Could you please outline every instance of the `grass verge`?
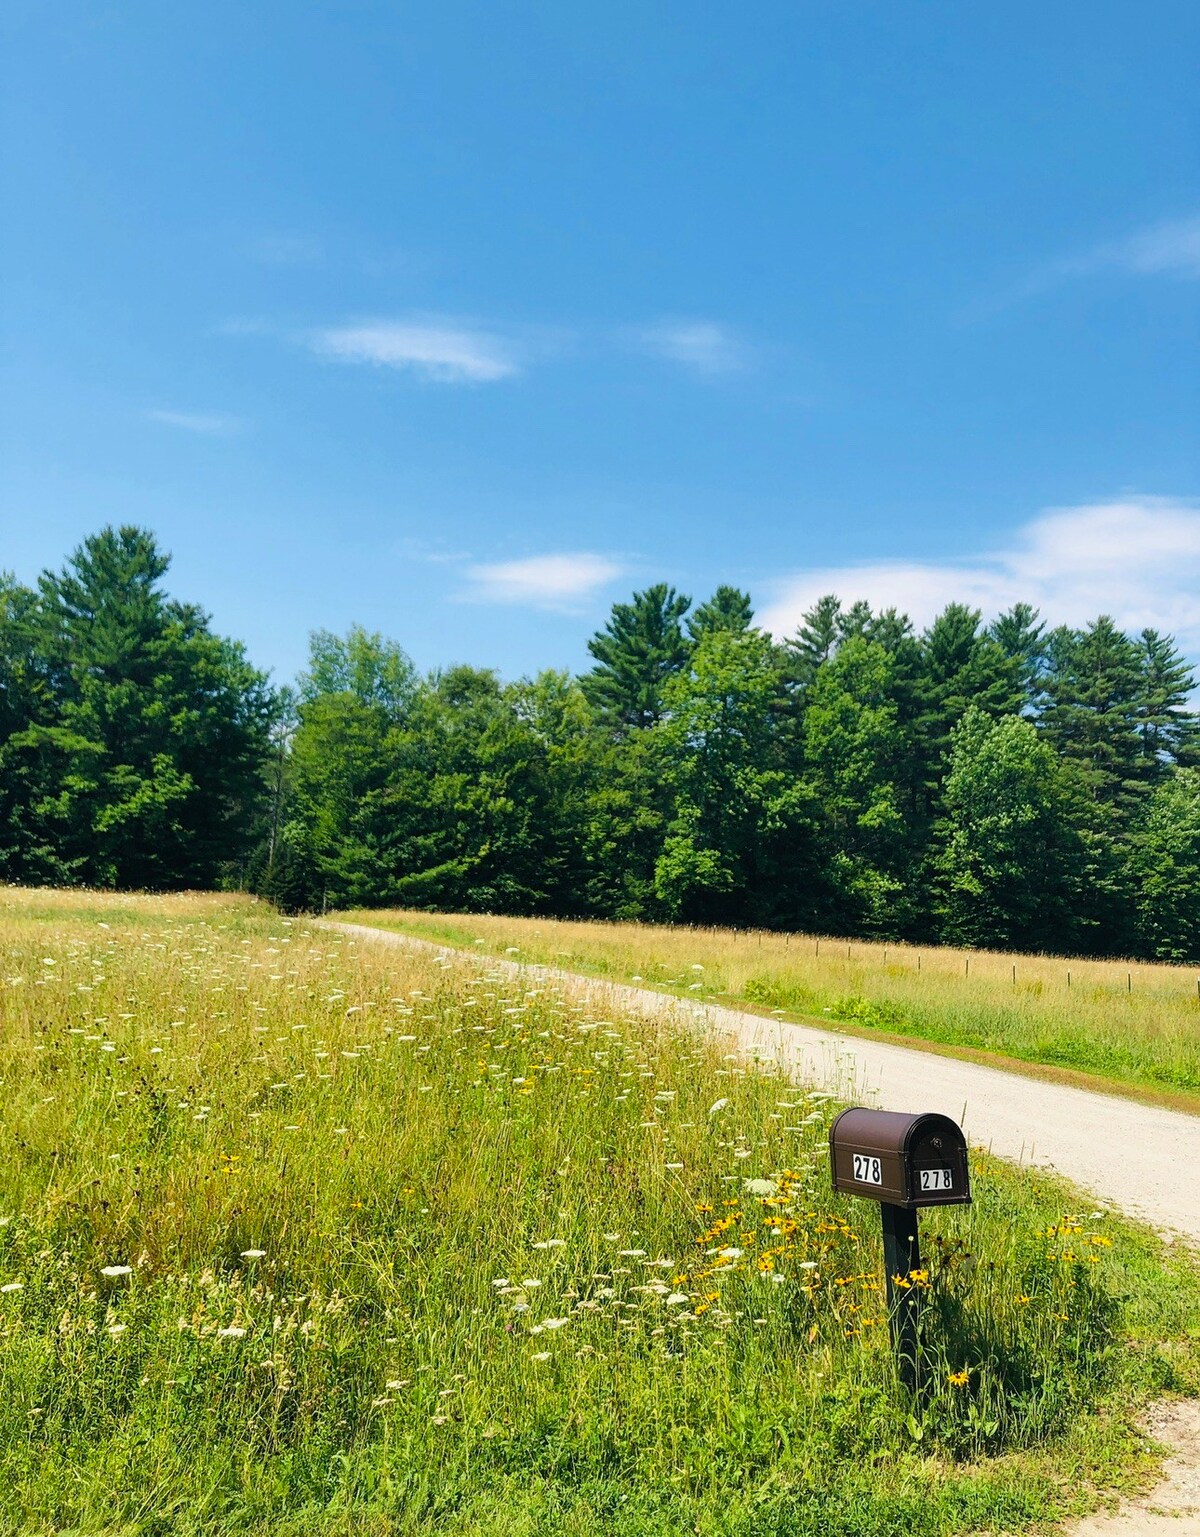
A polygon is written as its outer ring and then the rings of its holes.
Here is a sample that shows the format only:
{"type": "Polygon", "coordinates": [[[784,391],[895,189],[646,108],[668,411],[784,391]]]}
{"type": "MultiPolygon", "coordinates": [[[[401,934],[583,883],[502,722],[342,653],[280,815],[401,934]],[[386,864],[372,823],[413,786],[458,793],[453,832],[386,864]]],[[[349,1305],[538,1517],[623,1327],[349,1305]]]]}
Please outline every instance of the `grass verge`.
{"type": "Polygon", "coordinates": [[[887,945],[797,935],[367,909],[340,917],[491,954],[505,954],[619,981],[639,983],[678,995],[732,1004],[798,1021],[833,1023],[849,1032],[923,1044],[945,1052],[1200,1114],[1200,978],[1193,968],[887,945]]]}
{"type": "Polygon", "coordinates": [[[572,996],[512,982],[480,959],[447,962],[366,945],[227,897],[105,898],[0,892],[0,1058],[7,1156],[0,1181],[0,1531],[147,1534],[451,1533],[455,1537],[671,1537],[692,1534],[866,1537],[1024,1530],[1089,1505],[1150,1467],[1131,1418],[1150,1395],[1200,1390],[1200,1280],[1190,1259],[1110,1214],[1089,1212],[1066,1186],[976,1157],[974,1205],[925,1216],[926,1396],[911,1402],[896,1384],[886,1336],[876,1208],[830,1194],[824,1140],[835,1105],[688,1033],[636,1019],[590,1017],[572,996]]]}

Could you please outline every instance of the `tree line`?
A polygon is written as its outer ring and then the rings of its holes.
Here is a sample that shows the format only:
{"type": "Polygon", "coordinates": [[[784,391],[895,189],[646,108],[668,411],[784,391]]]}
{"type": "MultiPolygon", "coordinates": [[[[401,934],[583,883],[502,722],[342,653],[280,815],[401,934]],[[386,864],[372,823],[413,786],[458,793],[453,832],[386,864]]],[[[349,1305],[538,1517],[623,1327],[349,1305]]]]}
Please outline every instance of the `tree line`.
{"type": "Polygon", "coordinates": [[[215,635],[202,609],[166,595],[167,557],[147,530],[106,527],[30,588],[0,574],[0,879],[135,888],[242,885],[292,910],[358,904],[717,924],[1034,950],[1200,961],[1200,719],[1188,706],[1196,681],[1171,637],[1150,628],[1129,636],[1104,615],[1082,628],[1050,627],[1024,603],[986,625],[977,610],[953,602],[921,633],[903,614],[823,597],[782,643],[756,627],[749,595],[725,585],[700,605],[663,583],[634,594],[589,641],[590,669],[503,682],[494,670],[455,665],[420,676],[398,643],[362,629],[312,635],[310,662],[293,687],[273,687],[236,642],[215,635]]]}

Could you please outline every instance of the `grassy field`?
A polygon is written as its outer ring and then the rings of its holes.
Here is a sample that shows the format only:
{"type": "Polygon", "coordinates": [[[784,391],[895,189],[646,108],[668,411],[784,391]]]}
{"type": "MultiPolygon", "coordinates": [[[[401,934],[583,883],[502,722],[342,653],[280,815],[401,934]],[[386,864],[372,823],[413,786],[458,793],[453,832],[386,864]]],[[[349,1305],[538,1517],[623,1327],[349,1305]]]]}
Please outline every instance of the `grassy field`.
{"type": "Polygon", "coordinates": [[[638,1020],[589,1017],[572,997],[502,979],[485,957],[442,962],[351,941],[239,898],[105,897],[0,889],[0,1066],[5,1154],[0,1183],[0,1531],[132,1534],[448,1534],[452,1537],[890,1537],[1027,1530],[1149,1470],[1130,1418],[1150,1394],[1200,1391],[1200,1283],[1192,1260],[1114,1216],[1091,1212],[1065,1187],[976,1155],[974,1206],[930,1212],[923,1221],[928,1272],[907,1278],[925,1293],[927,1394],[911,1401],[895,1381],[883,1315],[877,1209],[829,1193],[825,1141],[833,1106],[700,1038],[638,1020]]]}
{"type": "Polygon", "coordinates": [[[1069,1075],[1085,1074],[1150,1098],[1200,1112],[1200,977],[1195,968],[902,946],[770,933],[405,912],[365,911],[340,915],[355,921],[624,981],[641,982],[682,995],[750,1005],[786,1018],[832,1020],[853,1030],[914,1038],[953,1051],[990,1053],[1069,1075]]]}

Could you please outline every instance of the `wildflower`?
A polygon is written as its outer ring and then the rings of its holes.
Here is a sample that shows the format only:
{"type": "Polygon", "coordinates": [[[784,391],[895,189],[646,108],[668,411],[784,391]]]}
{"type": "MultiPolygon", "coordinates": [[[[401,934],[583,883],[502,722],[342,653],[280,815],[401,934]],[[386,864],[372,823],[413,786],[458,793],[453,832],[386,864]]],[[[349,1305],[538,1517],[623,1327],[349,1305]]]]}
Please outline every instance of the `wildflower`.
{"type": "Polygon", "coordinates": [[[530,1359],[536,1362],[541,1362],[549,1360],[551,1356],[550,1351],[541,1351],[533,1354],[530,1359]]]}
{"type": "Polygon", "coordinates": [[[216,1332],[219,1338],[241,1338],[245,1336],[247,1332],[247,1328],[240,1326],[233,1325],[222,1328],[216,1332]]]}
{"type": "Polygon", "coordinates": [[[748,1194],[763,1197],[772,1196],[776,1190],[776,1182],[768,1179],[749,1179],[744,1181],[744,1187],[748,1194]]]}
{"type": "Polygon", "coordinates": [[[556,1330],[566,1325],[570,1320],[566,1317],[557,1317],[544,1320],[541,1328],[549,1330],[556,1330]]]}
{"type": "Polygon", "coordinates": [[[689,1299],[687,1294],[679,1292],[672,1292],[666,1299],[666,1306],[674,1306],[686,1303],[689,1299]]]}
{"type": "Polygon", "coordinates": [[[952,1372],[948,1374],[948,1381],[952,1386],[959,1387],[966,1386],[969,1380],[970,1374],[969,1369],[965,1368],[957,1372],[952,1372]]]}
{"type": "Polygon", "coordinates": [[[250,1249],[242,1251],[240,1257],[248,1259],[257,1259],[265,1257],[266,1251],[259,1249],[250,1249]]]}
{"type": "Polygon", "coordinates": [[[720,1098],[711,1105],[708,1112],[709,1116],[717,1114],[725,1110],[730,1103],[728,1098],[720,1098]]]}
{"type": "Polygon", "coordinates": [[[130,1275],[132,1272],[132,1267],[128,1265],[109,1265],[101,1267],[100,1274],[111,1279],[115,1279],[130,1275]]]}
{"type": "Polygon", "coordinates": [[[23,1289],[23,1283],[19,1282],[10,1282],[0,1286],[0,1293],[13,1293],[23,1289]]]}

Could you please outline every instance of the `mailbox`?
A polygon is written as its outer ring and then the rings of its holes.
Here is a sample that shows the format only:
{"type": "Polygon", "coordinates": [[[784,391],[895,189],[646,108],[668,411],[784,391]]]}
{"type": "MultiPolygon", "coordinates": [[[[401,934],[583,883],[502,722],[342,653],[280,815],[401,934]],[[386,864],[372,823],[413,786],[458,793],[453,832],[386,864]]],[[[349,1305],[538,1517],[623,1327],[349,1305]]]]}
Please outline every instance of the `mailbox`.
{"type": "Polygon", "coordinates": [[[952,1119],[936,1113],[914,1114],[859,1108],[846,1109],[832,1122],[829,1139],[833,1185],[836,1190],[911,1209],[934,1205],[970,1203],[967,1144],[960,1128],[952,1119]]]}

